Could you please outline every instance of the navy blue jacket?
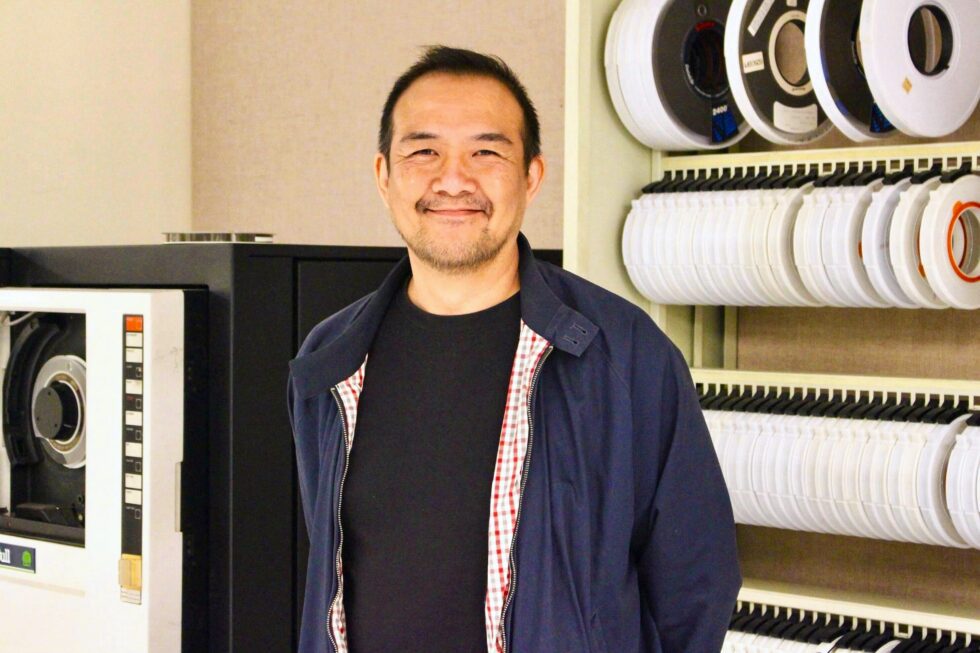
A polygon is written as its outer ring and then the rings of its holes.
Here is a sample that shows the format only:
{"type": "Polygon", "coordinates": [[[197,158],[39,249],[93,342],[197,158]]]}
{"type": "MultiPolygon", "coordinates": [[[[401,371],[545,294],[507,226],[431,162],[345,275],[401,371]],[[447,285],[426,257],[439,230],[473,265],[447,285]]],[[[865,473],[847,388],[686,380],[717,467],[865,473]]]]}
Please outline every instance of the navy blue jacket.
{"type": "MultiPolygon", "coordinates": [[[[522,321],[552,345],[529,396],[535,435],[529,449],[512,560],[514,579],[504,621],[505,649],[519,653],[548,652],[588,653],[672,652],[711,653],[720,650],[740,584],[733,518],[729,498],[686,364],[679,352],[643,311],[621,298],[570,273],[536,260],[522,234],[519,238],[522,321]]],[[[346,453],[344,417],[335,387],[361,368],[389,303],[411,270],[407,259],[399,263],[378,290],[315,326],[290,366],[288,401],[295,439],[303,506],[311,541],[300,649],[305,652],[334,651],[326,616],[338,588],[339,506],[346,453]]]]}

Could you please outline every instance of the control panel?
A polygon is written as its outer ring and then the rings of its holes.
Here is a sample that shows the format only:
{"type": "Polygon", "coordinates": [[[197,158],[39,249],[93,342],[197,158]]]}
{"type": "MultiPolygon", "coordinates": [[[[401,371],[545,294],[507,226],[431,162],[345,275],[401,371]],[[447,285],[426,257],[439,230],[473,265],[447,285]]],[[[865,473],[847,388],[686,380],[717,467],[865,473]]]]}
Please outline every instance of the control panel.
{"type": "Polygon", "coordinates": [[[121,590],[121,599],[126,602],[140,604],[142,597],[142,531],[144,445],[143,436],[144,329],[142,315],[124,315],[123,320],[124,335],[123,342],[123,435],[122,520],[121,555],[119,565],[119,582],[121,590]]]}

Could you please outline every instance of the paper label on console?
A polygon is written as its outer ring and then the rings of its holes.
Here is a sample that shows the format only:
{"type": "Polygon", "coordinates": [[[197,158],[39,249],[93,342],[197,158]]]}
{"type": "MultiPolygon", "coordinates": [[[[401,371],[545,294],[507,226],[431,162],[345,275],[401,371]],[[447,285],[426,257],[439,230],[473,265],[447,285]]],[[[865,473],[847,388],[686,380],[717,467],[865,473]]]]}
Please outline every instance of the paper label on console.
{"type": "Polygon", "coordinates": [[[0,543],[0,567],[7,568],[30,573],[36,573],[36,550],[33,548],[10,544],[0,543]]]}
{"type": "Polygon", "coordinates": [[[765,70],[765,62],[763,54],[760,50],[759,52],[749,53],[742,55],[742,65],[743,73],[747,75],[754,72],[765,70]]]}
{"type": "Polygon", "coordinates": [[[748,31],[751,36],[755,37],[762,24],[766,18],[774,4],[776,0],[764,0],[753,17],[748,27],[748,31]]]}
{"type": "Polygon", "coordinates": [[[818,107],[816,103],[800,108],[789,107],[779,102],[773,102],[773,123],[780,130],[791,133],[804,134],[816,130],[818,126],[818,107]]]}

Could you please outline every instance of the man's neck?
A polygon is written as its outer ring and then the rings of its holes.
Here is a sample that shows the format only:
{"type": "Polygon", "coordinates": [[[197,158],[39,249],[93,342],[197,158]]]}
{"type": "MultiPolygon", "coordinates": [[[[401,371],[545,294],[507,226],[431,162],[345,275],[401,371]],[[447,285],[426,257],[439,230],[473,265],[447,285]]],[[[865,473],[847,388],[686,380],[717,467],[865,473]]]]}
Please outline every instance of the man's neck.
{"type": "Polygon", "coordinates": [[[518,267],[519,252],[515,241],[504,246],[495,258],[474,271],[461,274],[451,274],[433,269],[409,253],[413,273],[408,286],[408,295],[413,304],[429,313],[440,315],[459,315],[477,312],[496,305],[512,296],[520,287],[518,267]]]}

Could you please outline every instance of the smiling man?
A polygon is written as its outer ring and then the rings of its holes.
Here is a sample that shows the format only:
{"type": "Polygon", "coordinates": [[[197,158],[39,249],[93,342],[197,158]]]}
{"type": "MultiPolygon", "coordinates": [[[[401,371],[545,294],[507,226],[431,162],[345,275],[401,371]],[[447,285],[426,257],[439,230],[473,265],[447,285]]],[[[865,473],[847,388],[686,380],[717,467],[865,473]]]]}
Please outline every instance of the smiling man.
{"type": "Polygon", "coordinates": [[[376,292],[322,322],[311,332],[291,366],[289,394],[303,505],[312,544],[300,645],[303,651],[376,652],[718,652],[740,583],[729,499],[686,366],[677,350],[639,308],[569,273],[536,260],[519,228],[545,176],[537,115],[521,83],[502,61],[472,51],[434,47],[395,82],[382,112],[375,171],[379,192],[409,252],[376,292]]]}

